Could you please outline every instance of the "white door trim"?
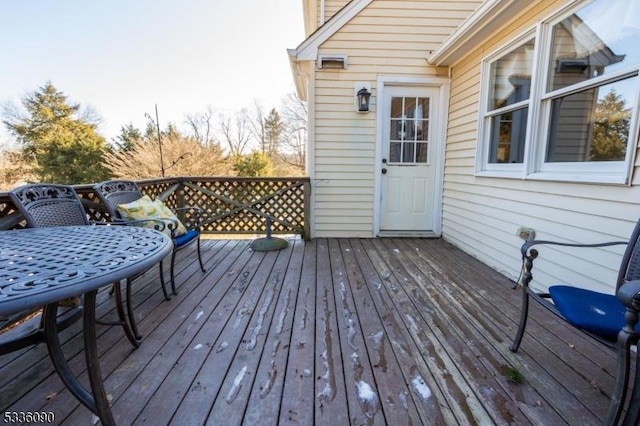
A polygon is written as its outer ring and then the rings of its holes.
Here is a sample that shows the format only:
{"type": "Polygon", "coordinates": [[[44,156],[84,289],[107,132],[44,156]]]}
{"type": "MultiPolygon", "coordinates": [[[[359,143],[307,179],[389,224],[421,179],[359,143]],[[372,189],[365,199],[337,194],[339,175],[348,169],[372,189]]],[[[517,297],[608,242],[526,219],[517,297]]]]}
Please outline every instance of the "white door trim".
{"type": "Polygon", "coordinates": [[[448,78],[439,77],[401,76],[379,76],[377,80],[377,100],[378,106],[376,110],[376,140],[374,192],[374,211],[373,232],[375,236],[380,236],[381,203],[382,191],[381,179],[382,175],[382,158],[383,136],[382,131],[385,120],[384,111],[380,104],[384,98],[386,88],[393,86],[414,86],[435,87],[439,89],[439,102],[437,106],[440,119],[434,129],[434,135],[438,145],[435,150],[435,171],[436,177],[434,195],[434,225],[433,234],[441,237],[442,229],[442,195],[443,187],[445,150],[448,118],[449,90],[450,83],[448,78]]]}

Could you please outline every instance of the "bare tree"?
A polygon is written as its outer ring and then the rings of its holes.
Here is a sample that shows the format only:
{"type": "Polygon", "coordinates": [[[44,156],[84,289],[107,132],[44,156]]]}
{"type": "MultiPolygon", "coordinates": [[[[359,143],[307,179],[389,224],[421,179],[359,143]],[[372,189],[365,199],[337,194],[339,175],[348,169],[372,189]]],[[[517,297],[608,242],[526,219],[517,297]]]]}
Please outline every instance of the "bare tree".
{"type": "Polygon", "coordinates": [[[188,114],[185,115],[185,122],[191,130],[196,140],[203,145],[208,146],[215,142],[214,135],[213,122],[214,112],[211,106],[208,106],[206,110],[200,113],[188,114]]]}
{"type": "MultiPolygon", "coordinates": [[[[185,137],[174,131],[164,133],[161,138],[164,162],[163,168],[167,176],[199,176],[228,175],[232,170],[232,164],[224,158],[221,147],[216,143],[206,146],[200,143],[194,137],[185,137]]],[[[105,155],[105,163],[115,177],[135,180],[158,177],[160,168],[160,160],[158,140],[153,138],[142,138],[133,142],[131,149],[112,152],[105,155]]]]}
{"type": "Polygon", "coordinates": [[[308,133],[308,112],[306,102],[300,100],[294,92],[287,95],[283,102],[282,111],[282,115],[285,125],[285,129],[281,144],[282,150],[285,157],[290,158],[295,165],[300,166],[304,166],[306,157],[306,149],[308,133]]]}
{"type": "Polygon", "coordinates": [[[258,100],[254,100],[253,110],[251,116],[247,113],[249,128],[252,135],[258,143],[260,150],[264,153],[268,152],[267,148],[268,142],[267,130],[265,121],[266,117],[263,105],[258,100]]]}
{"type": "Polygon", "coordinates": [[[225,141],[229,149],[231,156],[243,155],[251,140],[252,134],[250,130],[250,122],[247,110],[244,108],[234,113],[233,117],[232,117],[221,112],[218,116],[218,129],[221,135],[221,139],[225,141]]]}

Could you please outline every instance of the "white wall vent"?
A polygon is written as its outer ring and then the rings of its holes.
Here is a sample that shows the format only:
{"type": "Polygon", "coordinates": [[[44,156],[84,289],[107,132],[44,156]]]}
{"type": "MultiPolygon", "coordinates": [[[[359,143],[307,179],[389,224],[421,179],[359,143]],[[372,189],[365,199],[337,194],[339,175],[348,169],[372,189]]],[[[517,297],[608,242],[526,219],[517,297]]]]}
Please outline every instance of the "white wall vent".
{"type": "Polygon", "coordinates": [[[320,55],[316,61],[317,69],[326,70],[342,70],[347,69],[347,55],[320,55]]]}

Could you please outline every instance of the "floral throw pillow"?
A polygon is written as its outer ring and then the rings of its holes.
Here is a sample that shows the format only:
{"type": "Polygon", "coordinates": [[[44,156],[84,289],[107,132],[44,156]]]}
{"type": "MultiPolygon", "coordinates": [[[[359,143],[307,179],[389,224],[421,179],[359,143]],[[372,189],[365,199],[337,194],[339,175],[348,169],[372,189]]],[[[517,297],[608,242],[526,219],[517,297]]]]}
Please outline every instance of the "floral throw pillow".
{"type": "MultiPolygon", "coordinates": [[[[185,234],[187,231],[186,227],[182,224],[176,216],[162,201],[158,200],[152,201],[147,194],[141,198],[128,204],[122,204],[117,206],[118,212],[123,219],[128,220],[135,220],[156,219],[163,220],[168,225],[173,226],[177,223],[175,235],[178,236],[185,234]]],[[[142,222],[140,226],[152,228],[157,224],[152,221],[147,222],[142,222]]],[[[171,230],[167,227],[164,231],[167,235],[171,235],[171,230]]]]}

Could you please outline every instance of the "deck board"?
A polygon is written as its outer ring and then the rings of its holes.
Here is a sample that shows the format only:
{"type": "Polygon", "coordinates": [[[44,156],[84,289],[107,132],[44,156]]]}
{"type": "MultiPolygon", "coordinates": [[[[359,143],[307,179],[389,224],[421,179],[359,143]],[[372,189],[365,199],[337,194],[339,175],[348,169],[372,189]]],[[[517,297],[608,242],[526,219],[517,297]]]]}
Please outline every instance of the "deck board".
{"type": "MultiPolygon", "coordinates": [[[[253,252],[245,240],[204,240],[202,249],[206,272],[201,272],[194,252],[180,252],[177,275],[179,293],[166,302],[158,285],[158,269],[153,268],[135,281],[133,301],[143,341],[139,349],[132,349],[119,327],[98,326],[101,367],[117,424],[319,424],[330,425],[437,424],[519,424],[600,424],[606,412],[615,375],[615,354],[564,324],[535,304],[531,306],[530,321],[520,350],[514,354],[508,349],[517,326],[520,294],[505,277],[440,239],[343,239],[291,240],[289,248],[273,252],[253,252]],[[506,364],[524,375],[524,383],[513,383],[502,372],[506,364]]],[[[71,395],[54,372],[43,344],[0,357],[0,410],[5,411],[53,411],[58,425],[91,424],[96,418],[71,395]]],[[[72,369],[86,382],[79,323],[62,332],[61,338],[72,369]]],[[[113,301],[106,288],[98,294],[98,316],[114,317],[113,301]]]]}

